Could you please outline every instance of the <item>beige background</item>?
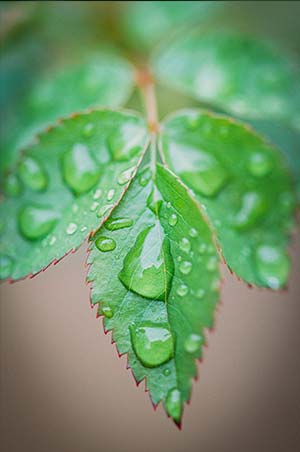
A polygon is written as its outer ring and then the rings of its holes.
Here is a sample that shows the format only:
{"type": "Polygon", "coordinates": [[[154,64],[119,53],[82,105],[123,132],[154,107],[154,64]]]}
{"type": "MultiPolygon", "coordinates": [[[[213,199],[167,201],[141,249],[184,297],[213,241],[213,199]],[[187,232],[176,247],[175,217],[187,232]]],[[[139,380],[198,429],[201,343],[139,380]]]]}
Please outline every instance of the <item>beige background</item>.
{"type": "Polygon", "coordinates": [[[205,349],[205,360],[199,367],[200,380],[194,384],[192,402],[185,410],[183,428],[181,432],[167,419],[161,406],[154,413],[148,395],[144,393],[143,383],[137,389],[130,372],[126,369],[126,357],[119,359],[114,346],[110,345],[110,335],[104,336],[101,319],[95,320],[96,312],[88,306],[89,289],[84,282],[85,245],[75,254],[33,279],[15,284],[1,285],[1,408],[2,420],[1,443],[5,452],[95,452],[107,450],[111,452],[144,451],[267,452],[293,452],[300,449],[300,291],[298,238],[293,245],[294,268],[288,292],[278,293],[249,288],[223,270],[225,281],[214,333],[208,334],[209,347],[205,349]]]}

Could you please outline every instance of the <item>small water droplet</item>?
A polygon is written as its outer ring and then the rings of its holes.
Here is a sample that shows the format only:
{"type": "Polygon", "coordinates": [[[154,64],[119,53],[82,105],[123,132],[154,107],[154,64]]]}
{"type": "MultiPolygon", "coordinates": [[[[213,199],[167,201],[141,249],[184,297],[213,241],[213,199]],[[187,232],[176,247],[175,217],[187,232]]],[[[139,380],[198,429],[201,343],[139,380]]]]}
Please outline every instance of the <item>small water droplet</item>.
{"type": "Polygon", "coordinates": [[[171,370],[167,368],[166,369],[165,368],[163,372],[164,376],[169,376],[171,374],[171,370]]]}
{"type": "Polygon", "coordinates": [[[143,187],[145,187],[147,185],[150,180],[152,175],[151,171],[149,167],[146,167],[140,175],[139,178],[139,184],[143,187]]]}
{"type": "Polygon", "coordinates": [[[198,236],[198,232],[195,228],[191,228],[189,232],[190,237],[194,238],[198,236]]]}
{"type": "Polygon", "coordinates": [[[27,157],[20,163],[19,168],[19,175],[22,181],[25,185],[33,190],[38,191],[45,190],[48,184],[48,178],[45,171],[44,171],[39,163],[35,158],[27,157]]]}
{"type": "Polygon", "coordinates": [[[20,230],[24,237],[30,240],[34,240],[42,238],[49,234],[54,227],[58,219],[58,215],[55,211],[50,208],[39,206],[30,205],[23,208],[19,213],[19,226],[20,230]]]}
{"type": "Polygon", "coordinates": [[[144,322],[136,326],[132,326],[130,330],[133,348],[138,358],[145,367],[156,367],[170,360],[174,353],[174,348],[172,336],[169,328],[167,324],[159,324],[148,322],[144,322]]]}
{"type": "Polygon", "coordinates": [[[194,333],[189,335],[184,344],[185,351],[192,354],[196,352],[199,352],[200,347],[203,341],[203,337],[201,335],[195,334],[194,333]]]}
{"type": "Polygon", "coordinates": [[[110,201],[113,199],[115,192],[115,190],[114,189],[110,189],[107,194],[107,200],[110,201]]]}
{"type": "Polygon", "coordinates": [[[112,318],[114,313],[113,312],[112,308],[108,306],[101,306],[101,312],[106,318],[110,319],[112,318]]]}
{"type": "Polygon", "coordinates": [[[86,226],[83,226],[80,228],[80,232],[84,232],[88,229],[87,228],[86,226]]]}
{"type": "Polygon", "coordinates": [[[72,207],[72,212],[76,214],[78,211],[79,210],[79,206],[77,204],[73,204],[72,207]]]}
{"type": "Polygon", "coordinates": [[[51,236],[49,240],[49,245],[52,246],[54,245],[57,239],[56,236],[51,236]]]}
{"type": "Polygon", "coordinates": [[[168,221],[169,225],[171,226],[175,226],[177,223],[178,219],[176,214],[174,213],[172,213],[169,218],[168,221]]]}
{"type": "Polygon", "coordinates": [[[9,256],[5,255],[1,255],[0,258],[0,279],[5,279],[9,277],[11,275],[13,267],[13,261],[9,256]]]}
{"type": "Polygon", "coordinates": [[[133,223],[133,220],[129,218],[113,218],[111,217],[106,221],[104,225],[107,230],[113,231],[121,229],[128,228],[132,227],[133,223]]]}
{"type": "Polygon", "coordinates": [[[166,398],[165,407],[167,412],[174,420],[177,424],[180,420],[182,411],[182,405],[181,394],[179,390],[175,388],[169,391],[166,398]]]}
{"type": "Polygon", "coordinates": [[[123,185],[127,183],[131,179],[132,175],[134,172],[136,168],[134,167],[132,167],[124,171],[119,175],[118,180],[117,180],[119,185],[123,185]]]}
{"type": "Polygon", "coordinates": [[[249,157],[247,166],[250,173],[252,175],[256,177],[263,177],[267,175],[271,171],[273,164],[273,163],[272,159],[270,155],[262,152],[253,152],[249,157]]]}
{"type": "Polygon", "coordinates": [[[97,217],[101,218],[103,216],[110,210],[115,206],[112,204],[107,204],[103,206],[102,206],[97,213],[97,217]]]}
{"type": "Polygon", "coordinates": [[[166,205],[167,208],[170,209],[172,207],[171,202],[168,201],[166,205]]]}
{"type": "Polygon", "coordinates": [[[139,234],[134,245],[125,258],[123,268],[119,275],[119,278],[126,288],[146,298],[160,300],[164,301],[168,294],[170,289],[173,276],[174,266],[170,250],[170,246],[169,239],[165,236],[158,220],[154,225],[147,228],[139,234]]]}
{"type": "Polygon", "coordinates": [[[205,243],[201,243],[199,247],[199,252],[202,256],[203,255],[206,253],[207,249],[207,245],[205,243]]]}
{"type": "Polygon", "coordinates": [[[13,174],[9,174],[11,175],[8,175],[5,181],[4,187],[4,191],[6,195],[14,197],[18,196],[21,192],[21,185],[17,175],[13,174]]]}
{"type": "Polygon", "coordinates": [[[211,272],[216,270],[218,266],[218,260],[216,256],[211,256],[208,260],[206,265],[206,269],[211,272]]]}
{"type": "Polygon", "coordinates": [[[101,196],[102,194],[102,190],[99,188],[97,188],[94,193],[93,198],[94,200],[98,200],[101,196]]]}
{"type": "Polygon", "coordinates": [[[205,294],[205,290],[201,288],[197,290],[195,294],[196,298],[199,299],[203,299],[205,294]]]}
{"type": "Polygon", "coordinates": [[[188,292],[188,287],[184,284],[182,284],[178,286],[177,291],[176,293],[181,297],[186,296],[188,292]]]}
{"type": "Polygon", "coordinates": [[[258,274],[262,282],[272,289],[278,289],[286,284],[288,276],[290,266],[290,262],[287,256],[284,252],[279,246],[267,245],[262,245],[257,248],[255,256],[256,256],[256,263],[258,274]]]}
{"type": "Polygon", "coordinates": [[[184,261],[180,264],[179,268],[180,272],[185,275],[189,274],[191,272],[192,268],[192,263],[188,261],[184,261]]]}
{"type": "Polygon", "coordinates": [[[113,251],[116,247],[116,243],[113,239],[102,236],[100,236],[95,242],[95,244],[99,251],[104,252],[108,252],[113,251]]]}
{"type": "Polygon", "coordinates": [[[90,211],[94,212],[95,211],[96,211],[99,206],[99,203],[96,201],[95,201],[91,204],[90,209],[90,211]]]}
{"type": "Polygon", "coordinates": [[[264,198],[261,193],[257,192],[246,192],[242,197],[241,204],[240,208],[233,218],[232,223],[235,228],[239,230],[246,230],[254,226],[259,219],[264,215],[268,207],[266,202],[264,198]]]}
{"type": "Polygon", "coordinates": [[[189,240],[190,239],[184,238],[182,238],[179,244],[179,248],[183,251],[187,253],[189,253],[191,249],[191,244],[189,240]]]}
{"type": "Polygon", "coordinates": [[[89,123],[85,125],[83,129],[83,134],[85,137],[89,137],[93,135],[95,131],[95,125],[93,123],[89,123]]]}
{"type": "Polygon", "coordinates": [[[89,149],[85,144],[77,143],[67,152],[63,155],[62,162],[64,180],[76,195],[79,195],[88,191],[98,182],[100,174],[99,166],[91,154],[89,149]]]}
{"type": "Polygon", "coordinates": [[[77,230],[78,227],[76,223],[70,222],[72,223],[69,223],[66,229],[66,233],[69,235],[73,235],[77,230]]]}
{"type": "Polygon", "coordinates": [[[177,261],[180,262],[182,261],[182,256],[179,255],[177,258],[177,261]]]}

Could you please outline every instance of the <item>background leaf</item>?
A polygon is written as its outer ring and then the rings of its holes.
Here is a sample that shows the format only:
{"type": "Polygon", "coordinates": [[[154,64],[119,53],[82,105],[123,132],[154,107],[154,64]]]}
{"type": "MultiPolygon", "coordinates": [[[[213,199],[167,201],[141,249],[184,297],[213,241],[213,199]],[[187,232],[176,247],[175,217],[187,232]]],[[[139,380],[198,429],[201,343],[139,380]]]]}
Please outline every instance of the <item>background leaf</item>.
{"type": "Polygon", "coordinates": [[[294,198],[291,191],[289,178],[279,156],[273,148],[258,135],[246,126],[227,117],[196,110],[178,112],[167,119],[163,125],[160,145],[168,164],[196,194],[214,226],[223,255],[230,269],[249,283],[276,289],[285,285],[288,277],[289,261],[285,253],[285,248],[293,223],[294,198]]]}
{"type": "Polygon", "coordinates": [[[138,383],[146,377],[146,386],[155,405],[163,400],[167,412],[176,422],[180,423],[183,402],[189,400],[191,388],[191,379],[196,376],[195,358],[201,358],[204,342],[204,328],[212,328],[214,312],[218,298],[218,285],[219,281],[218,260],[211,232],[195,200],[177,178],[168,170],[158,164],[156,179],[147,166],[141,170],[117,208],[112,212],[112,216],[92,239],[88,262],[90,266],[88,281],[92,283],[91,301],[94,305],[99,303],[98,314],[105,316],[104,323],[105,330],[113,332],[113,338],[120,354],[128,353],[128,362],[138,383]]]}
{"type": "Polygon", "coordinates": [[[147,134],[144,121],[134,113],[105,110],[100,110],[78,115],[63,121],[38,137],[36,143],[22,154],[14,171],[5,178],[4,183],[5,198],[0,205],[1,227],[0,250],[0,278],[18,279],[30,274],[35,274],[52,262],[58,260],[71,250],[76,249],[89,234],[98,227],[123,195],[139,163],[147,142],[147,134]]]}

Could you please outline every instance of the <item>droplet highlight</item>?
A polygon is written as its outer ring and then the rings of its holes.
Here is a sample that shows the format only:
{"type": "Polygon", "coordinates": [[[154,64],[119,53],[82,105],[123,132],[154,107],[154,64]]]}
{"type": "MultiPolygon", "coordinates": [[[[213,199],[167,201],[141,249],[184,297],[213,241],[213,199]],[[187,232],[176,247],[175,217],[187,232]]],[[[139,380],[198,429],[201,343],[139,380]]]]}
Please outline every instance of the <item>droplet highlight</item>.
{"type": "Polygon", "coordinates": [[[186,352],[193,354],[194,353],[199,352],[200,347],[203,341],[203,337],[201,335],[192,333],[192,334],[189,335],[184,344],[184,349],[185,347],[186,352]]]}
{"type": "Polygon", "coordinates": [[[116,242],[112,238],[108,238],[104,236],[100,236],[100,237],[96,239],[95,244],[98,250],[102,252],[108,252],[113,251],[116,247],[116,242]]]}

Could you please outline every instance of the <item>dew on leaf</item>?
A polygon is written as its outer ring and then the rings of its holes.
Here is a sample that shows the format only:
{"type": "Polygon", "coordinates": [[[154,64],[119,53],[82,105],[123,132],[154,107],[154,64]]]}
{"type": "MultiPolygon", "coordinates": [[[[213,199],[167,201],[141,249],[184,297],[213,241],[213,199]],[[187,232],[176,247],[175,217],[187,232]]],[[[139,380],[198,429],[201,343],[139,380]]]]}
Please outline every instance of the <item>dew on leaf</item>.
{"type": "Polygon", "coordinates": [[[189,232],[190,237],[194,238],[198,236],[198,232],[195,228],[191,228],[189,232]]]}
{"type": "Polygon", "coordinates": [[[33,190],[38,191],[45,190],[48,184],[48,178],[46,172],[44,171],[39,163],[35,158],[27,157],[20,163],[19,168],[19,175],[22,181],[25,185],[33,190]]]}
{"type": "Polygon", "coordinates": [[[180,264],[179,268],[180,272],[185,275],[189,274],[191,272],[192,268],[192,263],[188,261],[184,261],[180,264]]]}
{"type": "Polygon", "coordinates": [[[101,312],[105,317],[109,319],[113,317],[113,311],[111,307],[107,306],[101,306],[101,312]]]}
{"type": "Polygon", "coordinates": [[[181,297],[185,296],[186,294],[187,296],[188,290],[188,286],[187,286],[184,284],[180,284],[177,289],[176,293],[181,297]]]}
{"type": "Polygon", "coordinates": [[[112,204],[105,204],[105,205],[101,207],[97,213],[97,217],[101,218],[103,216],[111,209],[115,206],[112,204]]]}
{"type": "Polygon", "coordinates": [[[55,244],[57,239],[56,236],[51,236],[49,240],[49,245],[52,246],[55,244]]]}
{"type": "Polygon", "coordinates": [[[104,237],[106,236],[101,236],[96,239],[95,244],[98,250],[102,252],[108,252],[113,251],[116,247],[116,242],[112,238],[104,237]]]}
{"type": "Polygon", "coordinates": [[[22,191],[20,182],[17,175],[15,174],[11,174],[9,175],[8,175],[5,181],[4,187],[4,191],[6,195],[14,197],[18,196],[21,192],[22,191]]]}
{"type": "Polygon", "coordinates": [[[198,250],[201,255],[204,255],[207,251],[207,245],[205,243],[201,243],[198,250]]]}
{"type": "Polygon", "coordinates": [[[40,206],[29,205],[20,210],[18,219],[19,227],[21,232],[24,237],[30,240],[35,240],[40,239],[44,237],[49,234],[54,227],[58,219],[58,214],[53,209],[40,206]]]}
{"type": "Polygon", "coordinates": [[[66,233],[69,235],[72,235],[77,231],[78,227],[76,223],[70,222],[72,223],[69,223],[66,229],[66,233]]]}
{"type": "Polygon", "coordinates": [[[120,173],[120,174],[117,181],[119,185],[123,185],[127,183],[130,180],[135,169],[135,167],[132,167],[128,169],[120,173]]]}
{"type": "Polygon", "coordinates": [[[77,143],[67,152],[63,155],[62,162],[64,180],[65,180],[67,184],[76,195],[79,195],[88,191],[98,182],[100,175],[100,171],[98,163],[94,159],[90,152],[89,148],[85,145],[80,143],[77,143]]]}
{"type": "Polygon", "coordinates": [[[164,234],[158,221],[154,225],[147,228],[139,234],[134,245],[125,258],[123,268],[119,275],[119,278],[126,288],[144,297],[159,300],[164,300],[167,298],[171,285],[174,270],[174,266],[170,250],[170,246],[169,239],[164,234]]]}
{"type": "Polygon", "coordinates": [[[140,324],[131,326],[130,330],[132,343],[133,348],[138,358],[145,367],[156,367],[170,360],[174,353],[174,346],[171,332],[167,324],[158,324],[150,322],[144,322],[140,324]]]}
{"type": "Polygon", "coordinates": [[[99,188],[97,188],[94,193],[93,195],[93,199],[96,200],[98,200],[101,196],[102,194],[102,190],[99,188]]]}
{"type": "Polygon", "coordinates": [[[268,207],[266,202],[263,196],[258,192],[254,191],[252,192],[248,192],[243,194],[240,207],[238,211],[232,219],[232,223],[235,228],[239,230],[246,230],[254,226],[261,218],[265,213],[268,207]]]}
{"type": "Polygon", "coordinates": [[[163,201],[162,195],[161,194],[155,185],[154,186],[152,190],[147,199],[147,205],[150,210],[154,212],[152,213],[158,214],[162,205],[163,201]]]}
{"type": "Polygon", "coordinates": [[[171,373],[170,369],[166,368],[166,370],[165,368],[163,372],[164,376],[169,376],[171,373]]]}
{"type": "Polygon", "coordinates": [[[199,299],[203,299],[205,295],[205,290],[201,288],[197,290],[195,294],[196,298],[199,299]]]}
{"type": "Polygon", "coordinates": [[[253,152],[249,157],[247,165],[248,170],[251,175],[255,177],[263,177],[267,175],[271,171],[273,164],[273,162],[270,155],[262,152],[253,152]]]}
{"type": "Polygon", "coordinates": [[[89,137],[93,135],[95,130],[95,125],[93,123],[89,123],[85,125],[83,129],[83,136],[85,137],[89,137]]]}
{"type": "Polygon", "coordinates": [[[78,212],[79,208],[78,204],[74,203],[72,206],[72,212],[75,214],[78,212]]]}
{"type": "Polygon", "coordinates": [[[99,206],[99,203],[96,201],[95,201],[91,204],[90,209],[90,211],[94,212],[95,211],[96,211],[99,206]]]}
{"type": "Polygon", "coordinates": [[[113,218],[111,217],[106,221],[104,225],[107,230],[113,231],[132,227],[133,223],[133,220],[130,218],[124,218],[126,217],[120,218],[113,218]]]}
{"type": "Polygon", "coordinates": [[[115,190],[114,189],[110,189],[107,194],[107,200],[110,201],[113,199],[115,192],[115,190]]]}
{"type": "Polygon", "coordinates": [[[8,278],[11,274],[13,267],[13,261],[9,256],[5,255],[0,255],[0,279],[4,279],[8,278]]]}
{"type": "Polygon", "coordinates": [[[182,407],[181,393],[178,389],[174,388],[168,392],[166,399],[165,406],[167,413],[177,422],[179,422],[181,417],[182,407]]]}
{"type": "Polygon", "coordinates": [[[184,346],[185,350],[189,353],[193,353],[198,352],[203,340],[202,336],[197,334],[191,333],[185,341],[184,346]]]}
{"type": "Polygon", "coordinates": [[[149,167],[148,167],[144,169],[140,175],[138,181],[139,179],[139,184],[143,187],[145,187],[147,185],[150,180],[152,175],[151,171],[149,167]]]}
{"type": "Polygon", "coordinates": [[[216,270],[218,266],[218,260],[216,256],[211,256],[208,260],[206,265],[206,269],[211,272],[216,270]]]}
{"type": "Polygon", "coordinates": [[[84,232],[88,229],[87,228],[86,226],[83,226],[80,228],[80,232],[84,232]]]}
{"type": "Polygon", "coordinates": [[[262,282],[272,289],[278,289],[282,287],[286,284],[290,267],[290,262],[287,256],[284,252],[279,246],[271,245],[260,245],[256,250],[255,256],[256,260],[256,266],[258,274],[262,282]]]}
{"type": "Polygon", "coordinates": [[[169,217],[168,222],[170,226],[175,226],[177,224],[178,218],[176,214],[174,213],[172,213],[169,217]]]}
{"type": "Polygon", "coordinates": [[[183,251],[187,253],[191,250],[191,244],[189,240],[190,239],[188,239],[184,237],[185,238],[182,238],[179,244],[179,248],[183,251]]]}

